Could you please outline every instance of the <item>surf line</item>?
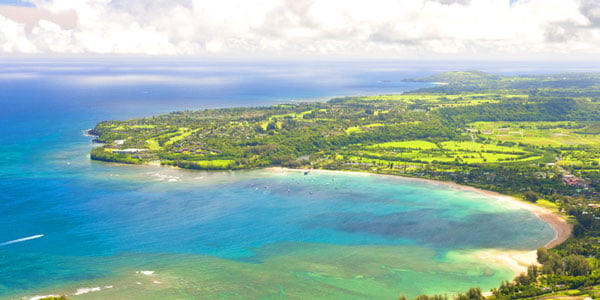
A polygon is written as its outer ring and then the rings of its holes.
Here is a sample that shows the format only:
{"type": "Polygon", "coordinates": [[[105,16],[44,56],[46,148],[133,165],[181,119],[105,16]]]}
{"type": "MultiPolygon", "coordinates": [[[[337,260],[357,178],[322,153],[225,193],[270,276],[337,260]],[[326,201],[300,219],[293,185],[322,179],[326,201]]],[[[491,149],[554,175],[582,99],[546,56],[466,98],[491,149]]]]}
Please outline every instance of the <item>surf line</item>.
{"type": "Polygon", "coordinates": [[[28,237],[17,239],[9,241],[2,243],[0,243],[0,246],[4,246],[8,245],[22,242],[26,241],[40,238],[44,236],[44,234],[39,234],[41,235],[36,235],[28,237]]]}

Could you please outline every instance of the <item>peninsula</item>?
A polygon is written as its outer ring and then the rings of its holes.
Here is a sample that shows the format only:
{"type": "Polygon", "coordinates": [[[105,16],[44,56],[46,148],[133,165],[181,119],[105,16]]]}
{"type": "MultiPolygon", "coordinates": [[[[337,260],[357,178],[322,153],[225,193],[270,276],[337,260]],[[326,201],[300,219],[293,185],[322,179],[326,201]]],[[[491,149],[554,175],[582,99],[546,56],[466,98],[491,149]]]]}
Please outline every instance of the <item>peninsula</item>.
{"type": "MultiPolygon", "coordinates": [[[[335,98],[323,103],[284,104],[267,107],[212,109],[197,111],[180,111],[158,116],[124,121],[104,121],[89,131],[101,145],[91,150],[92,160],[133,164],[153,163],[190,169],[213,170],[233,170],[270,167],[275,166],[363,172],[442,180],[518,197],[546,208],[539,216],[548,222],[547,211],[564,214],[573,225],[573,237],[551,250],[538,248],[537,259],[543,266],[530,268],[512,282],[506,282],[492,293],[500,299],[533,297],[553,292],[578,288],[592,288],[600,283],[600,270],[596,257],[600,249],[600,124],[600,74],[567,74],[528,76],[503,76],[477,72],[449,72],[425,78],[409,79],[413,81],[445,83],[399,95],[389,95],[335,98]]],[[[555,246],[569,236],[569,230],[557,233],[559,238],[546,246],[555,246]]]]}

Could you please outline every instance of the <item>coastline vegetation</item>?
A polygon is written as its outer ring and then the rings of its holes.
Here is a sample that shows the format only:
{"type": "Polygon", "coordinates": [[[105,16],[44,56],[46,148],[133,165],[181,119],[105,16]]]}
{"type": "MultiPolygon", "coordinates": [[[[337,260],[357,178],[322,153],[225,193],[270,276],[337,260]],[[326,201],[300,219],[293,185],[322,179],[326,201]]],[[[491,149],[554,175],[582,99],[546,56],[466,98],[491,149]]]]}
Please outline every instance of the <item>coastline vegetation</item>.
{"type": "MultiPolygon", "coordinates": [[[[325,103],[284,104],[266,107],[211,109],[196,111],[181,111],[159,116],[123,121],[107,121],[99,123],[89,133],[97,136],[95,140],[104,144],[91,150],[91,159],[132,164],[155,162],[165,165],[191,169],[214,170],[234,170],[275,166],[356,171],[434,179],[454,182],[515,196],[551,209],[565,216],[574,226],[572,238],[552,249],[538,248],[538,260],[542,266],[531,266],[526,273],[492,291],[492,299],[517,299],[542,297],[547,294],[600,296],[600,192],[600,74],[566,74],[535,76],[504,76],[475,72],[450,72],[412,81],[442,82],[446,84],[398,95],[335,98],[325,103]]],[[[482,299],[481,291],[474,288],[456,299],[482,299]]],[[[439,296],[421,296],[416,299],[446,299],[439,296]]]]}

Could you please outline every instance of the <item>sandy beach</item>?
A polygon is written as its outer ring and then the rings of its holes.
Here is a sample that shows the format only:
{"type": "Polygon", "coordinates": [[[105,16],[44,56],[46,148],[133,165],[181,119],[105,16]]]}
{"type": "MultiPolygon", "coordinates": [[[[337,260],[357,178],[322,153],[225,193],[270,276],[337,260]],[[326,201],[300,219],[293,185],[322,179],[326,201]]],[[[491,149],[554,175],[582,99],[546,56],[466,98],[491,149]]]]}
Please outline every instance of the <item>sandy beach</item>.
{"type": "MultiPolygon", "coordinates": [[[[568,223],[560,216],[548,209],[505,195],[495,192],[457,184],[453,182],[449,182],[418,178],[406,177],[383,174],[375,174],[363,172],[316,170],[311,169],[310,172],[320,173],[345,174],[354,174],[368,176],[381,176],[390,177],[406,181],[425,182],[436,185],[441,185],[456,189],[471,191],[486,195],[495,199],[498,201],[505,202],[507,207],[511,207],[530,211],[553,228],[555,235],[553,239],[544,245],[539,245],[549,248],[559,245],[570,237],[572,230],[572,225],[568,223]]],[[[474,252],[475,257],[488,262],[500,263],[508,267],[515,272],[515,276],[527,271],[527,267],[531,265],[538,265],[537,259],[536,248],[529,251],[499,250],[501,249],[485,249],[474,252]]],[[[295,169],[273,167],[265,169],[277,172],[305,172],[308,170],[302,169],[295,169]]]]}

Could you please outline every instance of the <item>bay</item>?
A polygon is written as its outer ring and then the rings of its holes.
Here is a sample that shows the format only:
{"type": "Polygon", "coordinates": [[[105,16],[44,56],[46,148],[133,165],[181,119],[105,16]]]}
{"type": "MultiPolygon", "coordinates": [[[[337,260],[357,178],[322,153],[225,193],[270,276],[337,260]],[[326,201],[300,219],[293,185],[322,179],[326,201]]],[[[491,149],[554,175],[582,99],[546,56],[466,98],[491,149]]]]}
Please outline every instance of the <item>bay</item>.
{"type": "MultiPolygon", "coordinates": [[[[513,275],[505,266],[485,263],[467,254],[478,249],[528,250],[544,244],[554,236],[551,228],[528,212],[507,208],[477,193],[384,177],[344,174],[304,174],[269,170],[215,173],[194,172],[149,166],[124,166],[89,161],[90,139],[80,132],[103,120],[147,116],[176,110],[265,105],[303,101],[317,101],[337,96],[399,93],[429,85],[405,82],[401,79],[472,66],[463,63],[375,62],[223,62],[120,60],[64,60],[28,60],[0,63],[0,244],[0,298],[12,298],[45,293],[76,294],[79,287],[101,287],[100,291],[86,293],[76,297],[161,299],[168,298],[265,298],[279,296],[286,298],[378,298],[434,292],[457,292],[472,286],[492,287],[513,275]]],[[[483,70],[541,72],[539,66],[488,64],[483,70]]]]}

